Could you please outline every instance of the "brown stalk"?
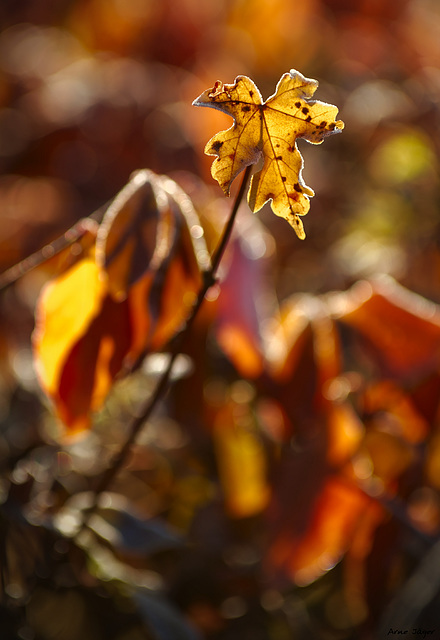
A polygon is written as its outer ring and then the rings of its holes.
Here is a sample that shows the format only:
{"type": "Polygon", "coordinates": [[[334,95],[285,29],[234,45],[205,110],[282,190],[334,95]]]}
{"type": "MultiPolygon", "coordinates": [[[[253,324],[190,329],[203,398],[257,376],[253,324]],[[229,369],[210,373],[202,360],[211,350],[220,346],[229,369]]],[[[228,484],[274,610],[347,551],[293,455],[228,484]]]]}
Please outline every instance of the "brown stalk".
{"type": "Polygon", "coordinates": [[[168,365],[160,378],[154,391],[146,402],[139,415],[132,422],[129,428],[129,436],[113,460],[111,464],[102,475],[94,491],[93,503],[84,512],[84,516],[75,538],[87,527],[91,517],[97,508],[101,494],[106,491],[125,462],[132,446],[145,423],[147,422],[158,404],[164,396],[169,386],[174,363],[181,352],[183,344],[198,313],[208,290],[216,281],[217,272],[222,258],[231,235],[237,212],[245,191],[253,166],[249,165],[245,170],[241,184],[235,198],[231,213],[223,231],[221,238],[212,256],[211,267],[205,274],[204,282],[198,294],[197,299],[187,320],[184,327],[173,342],[168,365]]]}

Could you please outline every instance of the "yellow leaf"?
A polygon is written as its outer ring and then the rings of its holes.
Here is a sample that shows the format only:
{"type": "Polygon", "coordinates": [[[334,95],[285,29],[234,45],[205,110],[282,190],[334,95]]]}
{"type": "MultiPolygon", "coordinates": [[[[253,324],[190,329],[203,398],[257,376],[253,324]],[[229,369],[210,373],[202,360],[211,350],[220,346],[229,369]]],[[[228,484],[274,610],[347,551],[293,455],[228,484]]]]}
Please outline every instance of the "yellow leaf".
{"type": "Polygon", "coordinates": [[[105,287],[99,276],[99,271],[93,258],[89,257],[79,262],[61,276],[46,285],[39,299],[36,314],[36,326],[33,336],[33,341],[36,357],[36,365],[40,380],[44,389],[51,395],[55,392],[58,386],[60,374],[66,355],[86,330],[93,318],[99,313],[105,293],[105,287]]]}
{"type": "Polygon", "coordinates": [[[130,348],[131,332],[129,309],[127,301],[115,302],[107,292],[106,283],[100,276],[100,271],[92,256],[87,256],[46,286],[38,302],[36,316],[36,326],[33,336],[34,359],[41,386],[53,403],[55,411],[70,433],[79,432],[90,427],[91,412],[100,408],[130,348]]]}
{"type": "Polygon", "coordinates": [[[249,517],[261,512],[267,505],[269,497],[269,489],[266,477],[267,473],[264,449],[258,435],[250,407],[244,402],[237,402],[230,400],[221,409],[216,416],[213,433],[217,460],[226,507],[231,516],[239,518],[244,517],[249,517]]]}
{"type": "Polygon", "coordinates": [[[215,108],[233,117],[235,122],[232,127],[213,136],[205,147],[205,154],[217,156],[212,165],[212,174],[227,195],[233,180],[246,166],[258,163],[261,157],[264,161],[263,167],[253,176],[248,197],[249,205],[253,212],[260,210],[270,199],[273,212],[288,221],[302,240],[306,237],[300,217],[307,213],[310,206],[309,197],[314,195],[313,190],[306,186],[302,177],[303,160],[295,141],[301,137],[314,144],[321,144],[327,135],[341,131],[344,127],[344,122],[335,120],[338,110],[335,106],[311,99],[318,86],[318,81],[305,77],[294,69],[282,76],[273,95],[264,102],[256,85],[247,76],[238,76],[233,84],[225,85],[218,80],[212,88],[205,91],[192,103],[196,106],[203,106],[215,108]]]}
{"type": "Polygon", "coordinates": [[[352,406],[347,402],[342,403],[333,403],[329,408],[327,416],[327,430],[328,446],[327,457],[329,464],[335,467],[341,465],[353,455],[355,454],[364,436],[364,427],[352,406]]]}

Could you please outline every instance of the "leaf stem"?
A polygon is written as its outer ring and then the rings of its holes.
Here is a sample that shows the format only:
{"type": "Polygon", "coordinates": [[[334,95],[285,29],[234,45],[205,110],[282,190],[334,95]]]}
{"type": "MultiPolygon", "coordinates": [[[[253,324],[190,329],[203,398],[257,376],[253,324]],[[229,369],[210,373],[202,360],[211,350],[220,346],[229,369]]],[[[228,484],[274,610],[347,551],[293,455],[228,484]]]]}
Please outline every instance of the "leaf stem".
{"type": "Polygon", "coordinates": [[[231,235],[235,219],[247,185],[252,169],[252,164],[246,168],[239,190],[236,195],[230,215],[219,242],[212,256],[211,267],[205,274],[204,282],[198,294],[197,299],[183,328],[174,341],[168,364],[159,381],[153,393],[146,402],[139,415],[132,421],[127,439],[115,457],[111,464],[102,475],[94,491],[93,503],[84,512],[82,522],[75,536],[76,539],[87,526],[91,517],[97,508],[101,494],[106,491],[125,462],[130,450],[143,426],[148,420],[159,402],[165,394],[168,388],[174,363],[181,352],[183,344],[198,313],[208,290],[216,281],[216,275],[222,258],[231,235]]]}
{"type": "Polygon", "coordinates": [[[226,225],[221,239],[212,257],[212,265],[211,270],[215,276],[231,234],[237,212],[245,191],[249,179],[252,171],[252,165],[248,165],[246,168],[239,190],[238,190],[230,216],[226,225]]]}

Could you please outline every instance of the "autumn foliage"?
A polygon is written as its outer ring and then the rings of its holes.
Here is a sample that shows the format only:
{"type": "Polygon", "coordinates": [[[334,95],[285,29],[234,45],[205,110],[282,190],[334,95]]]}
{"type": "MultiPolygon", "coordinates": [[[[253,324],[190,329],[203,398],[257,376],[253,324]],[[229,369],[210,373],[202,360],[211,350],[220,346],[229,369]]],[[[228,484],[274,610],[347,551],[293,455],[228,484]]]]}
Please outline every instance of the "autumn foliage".
{"type": "Polygon", "coordinates": [[[73,0],[55,15],[39,0],[31,7],[4,7],[5,29],[0,35],[0,289],[0,638],[31,640],[379,640],[397,632],[439,634],[440,436],[440,354],[438,76],[438,10],[434,2],[252,1],[159,3],[73,0]]]}
{"type": "Polygon", "coordinates": [[[258,162],[263,155],[263,167],[253,175],[248,197],[249,206],[253,212],[259,211],[269,199],[275,214],[287,220],[295,230],[300,239],[306,238],[300,217],[309,211],[309,197],[315,194],[304,182],[302,176],[303,160],[296,144],[297,138],[303,138],[314,144],[319,144],[330,134],[342,131],[344,122],[335,120],[338,110],[335,106],[310,100],[318,86],[317,81],[306,78],[299,72],[292,70],[281,77],[274,94],[263,103],[261,94],[252,80],[240,75],[231,86],[217,82],[212,89],[207,90],[192,103],[196,106],[206,106],[215,108],[232,116],[235,122],[229,130],[216,135],[206,144],[205,153],[218,156],[212,167],[212,174],[228,196],[231,183],[244,167],[258,162]]]}
{"type": "Polygon", "coordinates": [[[208,263],[206,247],[202,236],[198,235],[198,218],[189,199],[173,181],[156,175],[149,171],[141,171],[136,173],[109,208],[89,247],[75,263],[48,284],[43,291],[37,306],[36,327],[33,336],[35,359],[41,385],[54,403],[56,412],[69,431],[80,431],[90,426],[91,412],[100,409],[117,375],[132,370],[142,356],[165,345],[184,321],[201,285],[201,271],[208,263]]]}

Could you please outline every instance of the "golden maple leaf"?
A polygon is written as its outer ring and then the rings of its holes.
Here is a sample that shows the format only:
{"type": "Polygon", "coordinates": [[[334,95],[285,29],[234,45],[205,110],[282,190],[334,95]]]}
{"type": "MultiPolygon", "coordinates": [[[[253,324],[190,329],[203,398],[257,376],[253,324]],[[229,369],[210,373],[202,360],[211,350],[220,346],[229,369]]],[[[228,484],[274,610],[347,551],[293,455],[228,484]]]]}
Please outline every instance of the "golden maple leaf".
{"type": "Polygon", "coordinates": [[[313,190],[306,186],[302,177],[303,159],[297,147],[296,140],[301,137],[314,144],[320,144],[326,136],[339,132],[344,128],[344,122],[335,119],[339,110],[336,106],[311,99],[318,86],[318,81],[305,77],[294,69],[282,76],[276,88],[276,92],[264,102],[258,89],[251,79],[245,76],[238,76],[233,84],[224,84],[218,81],[195,100],[192,105],[216,108],[233,117],[235,122],[232,127],[213,136],[205,147],[205,154],[217,156],[212,165],[211,173],[228,196],[232,180],[248,165],[256,164],[263,155],[264,163],[261,169],[253,175],[248,196],[249,206],[253,212],[260,210],[270,199],[273,212],[289,222],[301,240],[306,237],[300,216],[306,215],[310,207],[309,197],[314,195],[313,190]]]}

